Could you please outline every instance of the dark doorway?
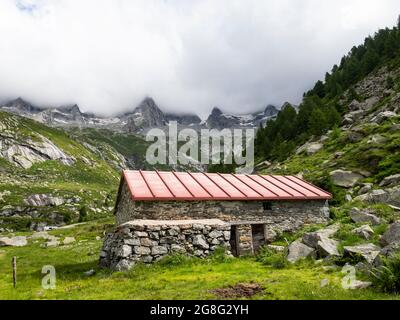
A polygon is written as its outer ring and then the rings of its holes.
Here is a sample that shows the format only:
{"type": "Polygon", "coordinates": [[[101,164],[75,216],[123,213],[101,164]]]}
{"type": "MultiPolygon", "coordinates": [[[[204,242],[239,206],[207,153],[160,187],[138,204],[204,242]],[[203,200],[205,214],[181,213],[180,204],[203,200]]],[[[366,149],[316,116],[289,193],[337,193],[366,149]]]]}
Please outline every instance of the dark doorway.
{"type": "Polygon", "coordinates": [[[230,242],[231,250],[231,251],[234,256],[238,256],[237,247],[237,233],[236,226],[231,226],[230,242]]]}
{"type": "Polygon", "coordinates": [[[265,245],[264,226],[263,224],[253,224],[255,225],[251,225],[252,229],[252,237],[253,247],[254,253],[260,252],[261,246],[265,245]]]}

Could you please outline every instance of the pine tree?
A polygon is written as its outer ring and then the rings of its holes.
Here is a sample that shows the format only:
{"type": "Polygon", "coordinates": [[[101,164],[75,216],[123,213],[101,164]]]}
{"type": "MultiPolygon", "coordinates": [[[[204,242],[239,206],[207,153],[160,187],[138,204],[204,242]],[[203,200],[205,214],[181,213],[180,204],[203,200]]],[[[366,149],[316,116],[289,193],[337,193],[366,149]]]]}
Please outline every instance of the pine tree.
{"type": "Polygon", "coordinates": [[[318,108],[313,110],[310,116],[309,121],[309,128],[310,134],[318,136],[323,134],[326,130],[328,127],[328,123],[327,119],[326,114],[323,113],[321,109],[318,108]]]}

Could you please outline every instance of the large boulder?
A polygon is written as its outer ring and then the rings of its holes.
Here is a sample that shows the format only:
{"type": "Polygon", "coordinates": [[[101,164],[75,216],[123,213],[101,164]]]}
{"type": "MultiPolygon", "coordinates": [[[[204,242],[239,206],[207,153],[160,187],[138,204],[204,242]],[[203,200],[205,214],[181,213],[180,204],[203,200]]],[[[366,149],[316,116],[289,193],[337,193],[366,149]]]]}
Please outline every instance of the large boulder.
{"type": "Polygon", "coordinates": [[[380,248],[377,246],[371,243],[366,243],[368,244],[362,244],[354,246],[345,246],[344,249],[344,255],[346,256],[350,256],[354,257],[356,256],[360,257],[364,260],[369,264],[372,264],[377,256],[378,256],[380,252],[380,248]]]}
{"type": "Polygon", "coordinates": [[[360,174],[349,171],[339,170],[335,170],[331,172],[330,173],[331,179],[333,183],[335,185],[347,188],[352,187],[360,180],[364,177],[360,174]]]}
{"type": "Polygon", "coordinates": [[[335,240],[324,237],[323,237],[318,241],[317,246],[317,250],[320,256],[323,257],[340,256],[340,254],[337,249],[339,242],[335,240]]]}
{"type": "Polygon", "coordinates": [[[312,248],[304,244],[299,240],[296,240],[289,245],[288,249],[288,253],[287,260],[292,263],[296,262],[301,259],[306,257],[313,256],[315,253],[315,249],[312,248]]]}
{"type": "Polygon", "coordinates": [[[302,238],[302,242],[308,246],[317,249],[318,243],[321,239],[326,238],[332,237],[338,230],[339,229],[339,225],[337,224],[333,224],[323,229],[313,232],[309,232],[304,234],[302,238]]]}
{"type": "Polygon", "coordinates": [[[381,244],[385,246],[395,242],[399,242],[400,240],[400,221],[396,221],[390,225],[386,231],[382,236],[380,240],[381,244]]]}
{"type": "Polygon", "coordinates": [[[353,222],[360,223],[371,223],[372,225],[376,225],[380,224],[380,218],[373,214],[368,211],[370,210],[366,209],[362,210],[358,208],[354,208],[350,211],[349,215],[353,222]]]}
{"type": "Polygon", "coordinates": [[[309,155],[311,155],[317,152],[323,148],[323,144],[320,142],[308,142],[296,149],[296,154],[299,154],[305,151],[309,155]]]}
{"type": "Polygon", "coordinates": [[[27,239],[25,236],[17,236],[15,237],[1,237],[0,240],[0,247],[3,246],[9,246],[20,247],[25,246],[28,244],[27,239]]]}
{"type": "Polygon", "coordinates": [[[377,190],[373,190],[369,192],[356,197],[355,200],[361,201],[364,202],[371,204],[380,203],[386,203],[389,199],[389,194],[385,190],[379,189],[377,190]]]}

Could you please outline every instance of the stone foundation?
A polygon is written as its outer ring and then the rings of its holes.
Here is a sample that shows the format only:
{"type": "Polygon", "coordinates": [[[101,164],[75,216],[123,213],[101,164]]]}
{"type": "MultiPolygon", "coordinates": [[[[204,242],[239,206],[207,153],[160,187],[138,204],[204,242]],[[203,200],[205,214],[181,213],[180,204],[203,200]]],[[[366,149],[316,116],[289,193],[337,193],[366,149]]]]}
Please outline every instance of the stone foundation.
{"type": "Polygon", "coordinates": [[[210,254],[218,247],[222,247],[230,249],[230,225],[218,219],[209,219],[205,220],[170,220],[166,221],[158,220],[133,220],[118,226],[114,232],[110,233],[106,236],[100,256],[100,266],[110,268],[116,270],[125,270],[130,269],[136,262],[149,263],[159,260],[170,253],[178,252],[200,257],[204,257],[210,254]]]}

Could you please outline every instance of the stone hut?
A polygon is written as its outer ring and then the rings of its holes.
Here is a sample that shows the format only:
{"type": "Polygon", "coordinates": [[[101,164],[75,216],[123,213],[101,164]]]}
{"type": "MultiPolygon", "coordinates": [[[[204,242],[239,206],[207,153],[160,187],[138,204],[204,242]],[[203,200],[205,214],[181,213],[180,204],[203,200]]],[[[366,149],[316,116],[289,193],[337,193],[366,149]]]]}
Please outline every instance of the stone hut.
{"type": "Polygon", "coordinates": [[[118,269],[128,268],[137,261],[152,262],[171,252],[180,251],[204,257],[220,246],[226,247],[236,256],[256,253],[262,245],[272,241],[277,234],[287,231],[291,233],[305,224],[326,222],[329,217],[328,200],[332,197],[329,193],[295,176],[284,176],[204,173],[147,171],[132,171],[126,170],[122,173],[115,209],[117,228],[113,233],[107,235],[100,258],[101,265],[118,269]]]}

